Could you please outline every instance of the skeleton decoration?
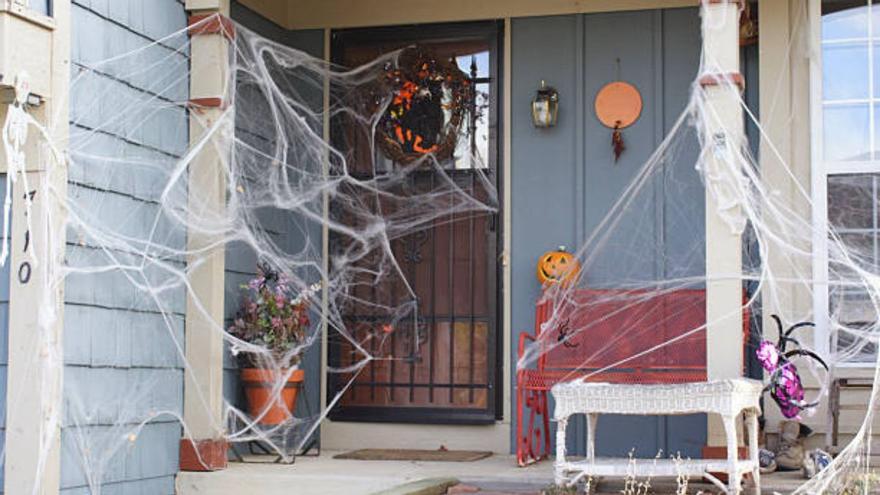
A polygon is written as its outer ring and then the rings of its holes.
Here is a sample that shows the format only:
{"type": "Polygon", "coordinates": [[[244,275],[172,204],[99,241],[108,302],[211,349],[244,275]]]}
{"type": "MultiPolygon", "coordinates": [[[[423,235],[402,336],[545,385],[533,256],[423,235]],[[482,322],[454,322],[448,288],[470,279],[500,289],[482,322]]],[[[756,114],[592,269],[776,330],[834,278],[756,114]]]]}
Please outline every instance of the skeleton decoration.
{"type": "MultiPolygon", "coordinates": [[[[3,236],[8,239],[10,231],[10,218],[12,202],[12,184],[15,183],[19,174],[24,182],[25,190],[30,190],[27,185],[25,154],[24,146],[27,140],[28,127],[33,121],[32,117],[26,112],[26,107],[30,93],[30,86],[29,79],[26,73],[20,73],[15,77],[14,88],[14,100],[8,107],[5,121],[2,128],[2,139],[4,151],[7,157],[6,194],[3,210],[3,236]]],[[[0,265],[4,265],[9,255],[9,248],[8,243],[3,243],[0,253],[0,265]]],[[[24,199],[26,203],[26,210],[30,210],[31,197],[26,195],[24,199]]],[[[28,215],[27,220],[30,225],[30,219],[28,215]]]]}

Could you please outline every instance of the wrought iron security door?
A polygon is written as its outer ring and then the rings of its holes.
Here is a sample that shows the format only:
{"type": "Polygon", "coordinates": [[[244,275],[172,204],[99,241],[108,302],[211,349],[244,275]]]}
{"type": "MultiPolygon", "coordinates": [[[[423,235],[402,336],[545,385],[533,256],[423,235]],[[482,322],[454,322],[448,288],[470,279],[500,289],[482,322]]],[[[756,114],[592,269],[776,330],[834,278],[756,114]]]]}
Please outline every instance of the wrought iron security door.
{"type": "MultiPolygon", "coordinates": [[[[364,280],[354,280],[345,299],[350,301],[340,312],[347,335],[329,333],[329,365],[338,371],[328,373],[328,402],[342,394],[329,415],[334,420],[397,421],[432,423],[490,423],[498,418],[500,367],[497,294],[499,214],[452,208],[452,197],[448,208],[438,199],[442,215],[389,241],[398,273],[385,275],[378,284],[366,270],[364,280]],[[366,357],[352,342],[356,342],[370,355],[377,358],[363,367],[354,366],[366,357]]],[[[405,175],[406,179],[393,189],[395,197],[430,193],[452,184],[478,201],[497,206],[496,138],[497,52],[498,27],[494,22],[451,26],[358,30],[334,33],[334,62],[354,67],[389,51],[418,43],[440,56],[447,56],[456,61],[476,89],[458,151],[437,170],[426,167],[405,175]]],[[[371,160],[349,160],[349,172],[361,180],[382,179],[383,168],[396,166],[375,153],[371,160]]],[[[360,206],[387,216],[399,215],[395,201],[366,195],[360,206]]],[[[334,123],[334,145],[364,148],[366,143],[345,133],[344,120],[334,123]]],[[[364,267],[383,265],[384,251],[375,249],[361,261],[364,267]]],[[[356,222],[343,206],[331,204],[331,212],[340,222],[356,222]]],[[[331,234],[331,256],[348,248],[346,239],[331,234]]]]}

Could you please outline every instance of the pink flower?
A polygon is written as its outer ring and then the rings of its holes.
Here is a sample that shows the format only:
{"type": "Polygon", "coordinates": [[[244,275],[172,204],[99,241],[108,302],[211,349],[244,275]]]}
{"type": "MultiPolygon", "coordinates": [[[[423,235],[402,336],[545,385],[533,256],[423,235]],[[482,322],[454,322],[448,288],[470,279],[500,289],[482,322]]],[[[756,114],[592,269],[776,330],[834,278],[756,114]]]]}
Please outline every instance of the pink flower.
{"type": "Polygon", "coordinates": [[[771,342],[764,340],[760,344],[756,352],[757,358],[761,363],[763,368],[769,372],[773,372],[778,366],[780,357],[778,348],[771,342]]]}

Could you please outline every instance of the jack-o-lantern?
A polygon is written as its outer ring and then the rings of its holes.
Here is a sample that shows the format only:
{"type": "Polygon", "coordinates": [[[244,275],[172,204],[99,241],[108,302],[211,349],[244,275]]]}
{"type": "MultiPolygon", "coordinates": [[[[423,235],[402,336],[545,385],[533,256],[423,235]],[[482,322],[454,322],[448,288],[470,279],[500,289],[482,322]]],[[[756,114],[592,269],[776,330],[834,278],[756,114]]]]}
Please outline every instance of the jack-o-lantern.
{"type": "Polygon", "coordinates": [[[564,246],[560,246],[558,250],[544,253],[539,259],[537,266],[537,278],[542,285],[553,284],[561,282],[563,285],[567,285],[573,281],[578,275],[580,271],[580,263],[576,260],[572,254],[567,252],[564,246]]]}

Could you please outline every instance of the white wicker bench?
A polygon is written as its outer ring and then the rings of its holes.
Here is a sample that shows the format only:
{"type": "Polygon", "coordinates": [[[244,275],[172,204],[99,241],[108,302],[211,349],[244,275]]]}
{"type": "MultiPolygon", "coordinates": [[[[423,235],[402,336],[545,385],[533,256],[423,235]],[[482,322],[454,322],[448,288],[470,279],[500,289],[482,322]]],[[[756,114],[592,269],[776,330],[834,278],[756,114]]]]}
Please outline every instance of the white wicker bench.
{"type": "Polygon", "coordinates": [[[555,385],[551,390],[555,401],[554,419],[557,423],[556,443],[555,478],[557,485],[573,484],[587,477],[624,477],[628,475],[659,477],[676,477],[681,475],[705,478],[730,494],[739,494],[743,474],[751,472],[755,494],[760,495],[760,480],[757,439],[758,431],[757,418],[760,413],[759,399],[764,385],[757,381],[746,379],[729,379],[704,382],[669,385],[646,385],[591,383],[578,380],[555,385]],[[598,414],[650,415],[682,415],[695,413],[711,413],[720,415],[724,424],[727,440],[727,460],[700,459],[675,461],[671,459],[641,460],[633,463],[628,459],[595,459],[595,434],[598,414]],[[587,458],[579,461],[566,460],[566,428],[569,418],[577,414],[584,414],[587,419],[587,458]],[[737,454],[736,418],[744,413],[748,432],[749,460],[739,460],[737,454]],[[727,473],[728,486],[709,473],[727,473]]]}

